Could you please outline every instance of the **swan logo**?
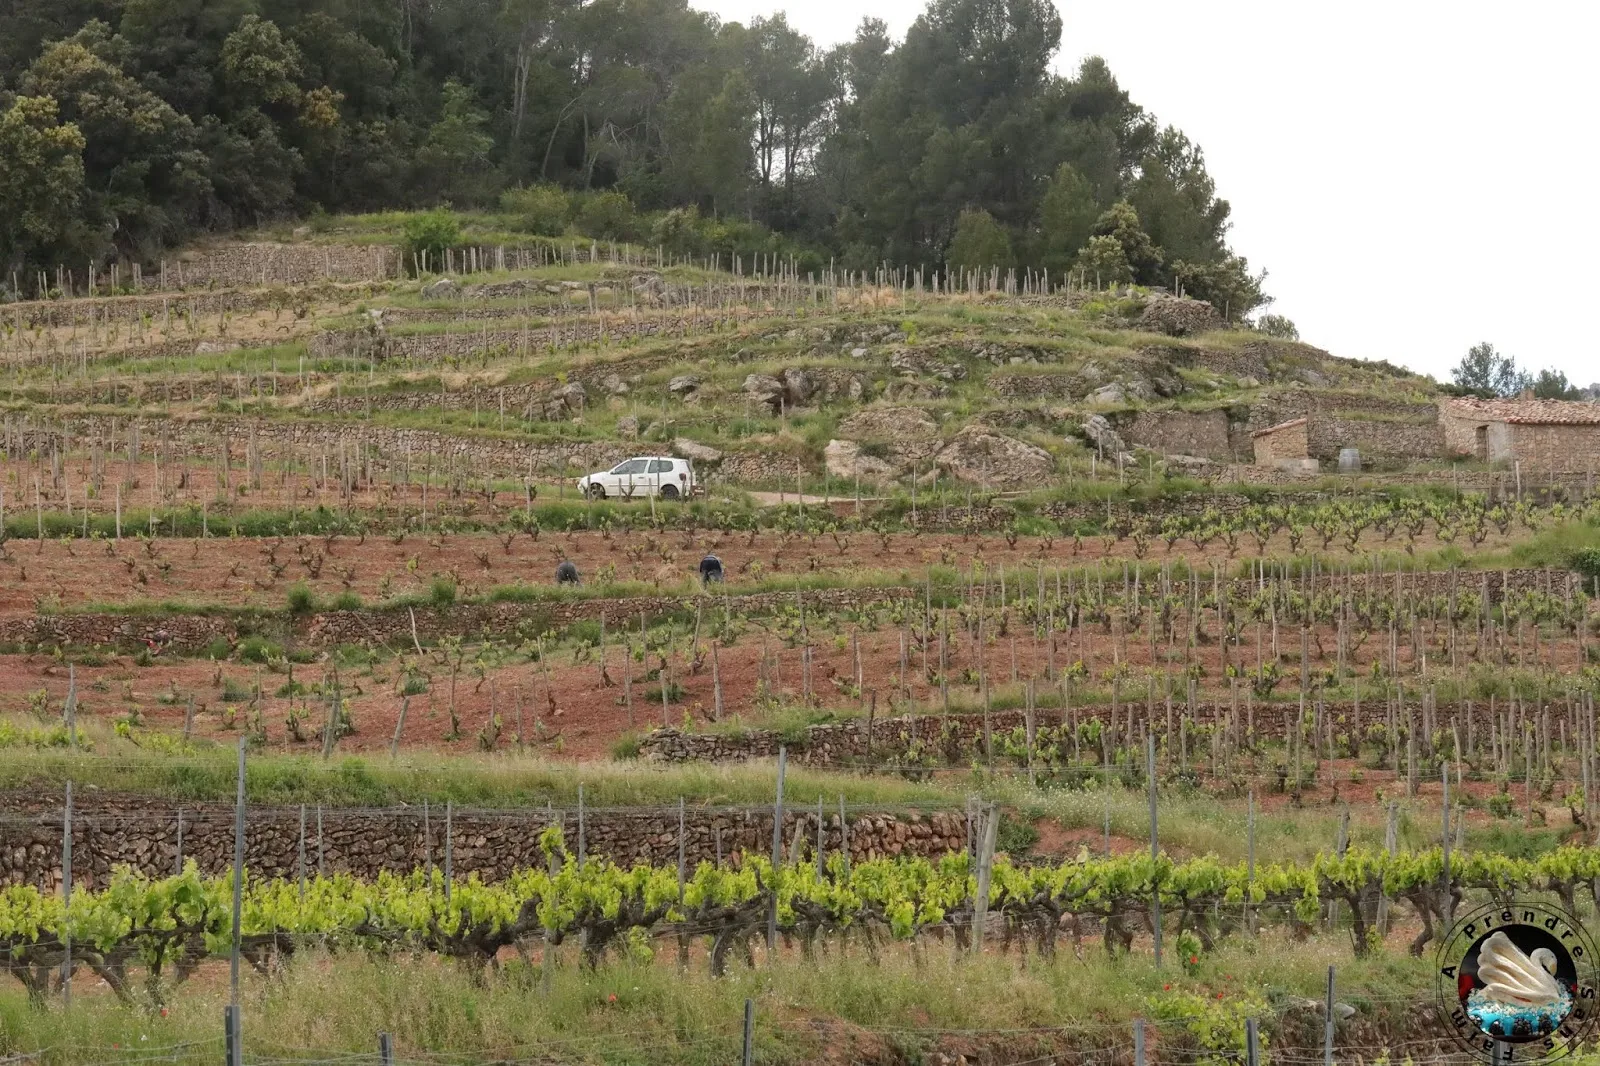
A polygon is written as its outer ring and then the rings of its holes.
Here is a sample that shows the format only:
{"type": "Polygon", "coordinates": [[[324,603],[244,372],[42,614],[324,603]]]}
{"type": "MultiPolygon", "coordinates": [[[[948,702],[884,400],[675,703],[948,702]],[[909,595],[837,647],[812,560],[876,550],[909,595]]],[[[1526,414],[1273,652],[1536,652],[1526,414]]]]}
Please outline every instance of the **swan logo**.
{"type": "Polygon", "coordinates": [[[1487,906],[1458,920],[1443,939],[1438,964],[1439,1006],[1448,1028],[1464,1050],[1493,1063],[1544,1063],[1556,1061],[1584,1042],[1596,1020],[1600,957],[1586,931],[1563,909],[1544,903],[1516,903],[1487,906]]]}

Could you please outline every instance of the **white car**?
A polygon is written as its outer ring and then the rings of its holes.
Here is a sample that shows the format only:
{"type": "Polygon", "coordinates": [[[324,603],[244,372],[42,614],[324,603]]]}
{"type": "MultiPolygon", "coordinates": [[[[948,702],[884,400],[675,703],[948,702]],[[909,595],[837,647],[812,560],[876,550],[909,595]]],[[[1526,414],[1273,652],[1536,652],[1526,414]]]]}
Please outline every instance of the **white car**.
{"type": "Polygon", "coordinates": [[[666,500],[689,498],[697,488],[691,461],[680,458],[648,456],[631,458],[620,463],[610,470],[592,473],[578,480],[578,490],[592,499],[646,497],[654,495],[666,500]]]}

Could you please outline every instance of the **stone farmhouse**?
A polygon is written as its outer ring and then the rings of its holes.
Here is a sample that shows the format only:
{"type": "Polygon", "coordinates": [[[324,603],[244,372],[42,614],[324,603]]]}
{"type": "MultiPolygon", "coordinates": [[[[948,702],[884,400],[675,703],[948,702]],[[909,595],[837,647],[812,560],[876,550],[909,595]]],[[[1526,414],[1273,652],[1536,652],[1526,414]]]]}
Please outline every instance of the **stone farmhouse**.
{"type": "Polygon", "coordinates": [[[1600,404],[1575,401],[1539,400],[1530,398],[1485,400],[1473,398],[1453,398],[1440,403],[1440,419],[1447,455],[1494,463],[1519,461],[1523,469],[1549,473],[1588,473],[1600,465],[1600,404]]]}

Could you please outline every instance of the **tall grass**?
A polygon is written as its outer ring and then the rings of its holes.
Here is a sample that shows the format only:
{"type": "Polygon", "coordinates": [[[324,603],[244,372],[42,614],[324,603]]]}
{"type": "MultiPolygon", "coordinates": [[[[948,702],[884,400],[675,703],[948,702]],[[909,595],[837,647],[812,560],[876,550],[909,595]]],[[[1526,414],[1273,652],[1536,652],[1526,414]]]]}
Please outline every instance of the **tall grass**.
{"type": "MultiPolygon", "coordinates": [[[[396,761],[349,756],[325,761],[315,756],[265,753],[249,756],[246,779],[247,803],[264,805],[318,803],[334,806],[386,806],[448,800],[463,806],[512,807],[575,806],[580,784],[587,804],[595,808],[675,805],[681,796],[691,803],[718,805],[766,805],[775,797],[775,769],[771,761],[745,764],[561,763],[517,754],[456,756],[405,753],[396,761]]],[[[0,790],[55,793],[70,779],[78,787],[196,802],[231,802],[235,790],[236,755],[232,748],[194,744],[185,752],[164,755],[100,738],[94,754],[9,748],[0,759],[0,790]]],[[[795,804],[836,803],[842,795],[847,803],[892,808],[947,808],[961,805],[960,791],[934,784],[822,771],[791,765],[785,778],[786,796],[795,804]]]]}
{"type": "MultiPolygon", "coordinates": [[[[822,1062],[899,1063],[924,1061],[937,1049],[997,1045],[1045,1056],[1131,1048],[1133,1016],[1150,1017],[1154,1035],[1171,1054],[1196,1045],[1195,1025],[1214,1017],[1240,1022],[1244,1013],[1259,1014],[1270,1045],[1278,1036],[1277,1013],[1294,1000],[1319,997],[1329,964],[1338,965],[1340,996],[1381,1032],[1390,1031],[1433,994],[1429,964],[1396,950],[1355,961],[1341,936],[1291,944],[1266,934],[1254,944],[1228,944],[1184,973],[1170,961],[1159,971],[1146,953],[1109,961],[1091,941],[1080,961],[1065,943],[1053,960],[961,955],[932,939],[915,951],[893,946],[873,958],[858,944],[809,961],[787,953],[755,970],[736,964],[724,978],[711,978],[699,944],[689,969],[679,972],[665,941],[594,971],[578,969],[564,948],[546,996],[537,966],[513,959],[491,974],[474,974],[440,960],[306,953],[269,979],[247,973],[243,999],[243,1051],[250,1060],[319,1060],[376,1055],[378,1033],[391,1033],[397,1059],[725,1066],[738,1060],[745,999],[755,1003],[755,1060],[768,1066],[822,1062]],[[1208,1001],[1203,1019],[1194,1004],[1208,1001]]],[[[217,965],[180,987],[164,1012],[122,1004],[80,978],[70,1011],[37,1008],[15,985],[0,990],[0,1056],[47,1052],[47,1061],[65,1066],[145,1057],[186,1064],[215,1062],[222,1056],[222,1010],[228,990],[217,965]]]]}

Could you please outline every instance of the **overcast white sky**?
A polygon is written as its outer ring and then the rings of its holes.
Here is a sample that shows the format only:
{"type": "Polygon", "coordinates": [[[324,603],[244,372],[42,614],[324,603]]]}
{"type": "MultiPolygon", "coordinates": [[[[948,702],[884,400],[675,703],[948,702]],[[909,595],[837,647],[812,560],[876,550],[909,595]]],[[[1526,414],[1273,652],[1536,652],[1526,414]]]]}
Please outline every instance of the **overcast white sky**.
{"type": "MultiPolygon", "coordinates": [[[[1592,256],[1600,244],[1600,142],[1595,138],[1600,97],[1600,4],[1591,0],[1498,2],[1397,0],[1180,0],[1056,0],[1064,25],[1057,69],[1069,73],[1086,55],[1101,54],[1134,100],[1202,145],[1219,191],[1233,206],[1232,246],[1256,268],[1267,267],[1274,311],[1294,319],[1304,339],[1339,355],[1387,359],[1442,378],[1472,343],[1486,339],[1530,369],[1557,366],[1579,386],[1600,380],[1600,336],[1588,322],[1600,281],[1592,256]]],[[[730,21],[786,10],[791,24],[824,46],[850,38],[863,14],[883,18],[897,40],[924,7],[924,0],[814,0],[799,6],[776,0],[690,0],[730,21]]]]}

